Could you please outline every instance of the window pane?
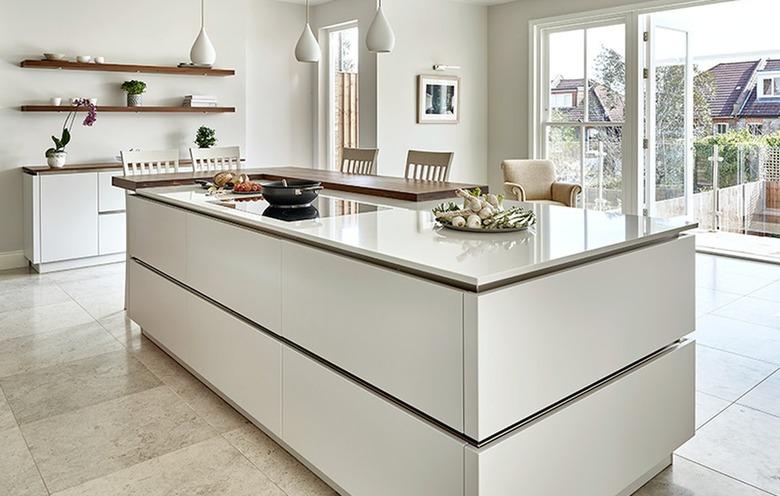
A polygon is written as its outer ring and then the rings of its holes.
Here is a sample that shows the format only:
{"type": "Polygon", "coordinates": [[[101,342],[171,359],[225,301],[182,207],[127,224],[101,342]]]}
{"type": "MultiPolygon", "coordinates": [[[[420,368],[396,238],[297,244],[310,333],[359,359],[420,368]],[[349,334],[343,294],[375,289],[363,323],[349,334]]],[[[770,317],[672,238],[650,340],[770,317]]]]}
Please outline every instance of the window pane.
{"type": "Polygon", "coordinates": [[[773,95],[776,96],[780,96],[780,77],[775,77],[773,86],[774,88],[773,95]]]}
{"type": "Polygon", "coordinates": [[[549,112],[551,121],[559,122],[564,121],[579,121],[584,118],[583,109],[584,87],[584,30],[579,30],[568,31],[549,34],[549,53],[550,107],[549,112]]]}
{"type": "Polygon", "coordinates": [[[590,83],[589,96],[589,120],[600,122],[624,122],[625,84],[625,25],[617,25],[587,29],[588,61],[588,70],[590,83]]]}
{"type": "Polygon", "coordinates": [[[767,96],[772,95],[772,79],[770,78],[766,78],[764,79],[763,80],[763,95],[767,96]]]}
{"type": "Polygon", "coordinates": [[[570,126],[550,126],[547,130],[547,137],[548,141],[547,150],[547,158],[555,163],[557,177],[558,181],[581,184],[580,173],[581,144],[579,127],[570,126]]]}
{"type": "Polygon", "coordinates": [[[598,128],[587,128],[586,133],[585,178],[583,187],[584,193],[585,208],[620,212],[622,203],[622,127],[600,127],[598,128]]]}

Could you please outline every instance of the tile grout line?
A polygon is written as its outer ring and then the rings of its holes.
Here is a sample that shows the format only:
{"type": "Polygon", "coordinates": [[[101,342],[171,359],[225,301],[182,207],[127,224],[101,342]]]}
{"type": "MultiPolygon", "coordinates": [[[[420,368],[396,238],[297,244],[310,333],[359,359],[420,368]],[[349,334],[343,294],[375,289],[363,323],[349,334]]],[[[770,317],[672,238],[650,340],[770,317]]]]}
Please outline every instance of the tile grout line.
{"type": "MultiPolygon", "coordinates": [[[[262,474],[276,487],[280,490],[282,494],[289,496],[289,495],[282,487],[278,485],[276,481],[272,479],[269,475],[258,466],[246,455],[228,439],[225,435],[229,432],[243,428],[241,427],[224,433],[220,433],[219,435],[230,447],[236,451],[248,462],[257,470],[262,474]]],[[[253,428],[257,429],[257,427],[250,423],[253,428]]],[[[275,441],[271,440],[275,443],[276,445],[275,441]]]]}
{"type": "Polygon", "coordinates": [[[702,463],[679,454],[676,453],[673,455],[704,468],[708,470],[721,475],[731,480],[743,485],[750,487],[768,495],[775,496],[780,496],[780,495],[768,491],[752,484],[744,481],[728,474],[720,471],[714,468],[708,466],[702,463]]]}
{"type": "MultiPolygon", "coordinates": [[[[753,357],[721,348],[707,344],[699,342],[697,338],[697,345],[702,347],[718,351],[732,355],[742,358],[754,361],[780,368],[780,363],[775,362],[771,362],[761,359],[753,357]]],[[[711,394],[710,394],[712,396],[716,396],[711,394]]]]}
{"type": "Polygon", "coordinates": [[[7,405],[16,424],[16,428],[21,436],[30,457],[48,496],[52,494],[46,482],[38,465],[38,463],[30,448],[30,446],[19,422],[9,403],[1,385],[0,388],[0,395],[7,405]]]}

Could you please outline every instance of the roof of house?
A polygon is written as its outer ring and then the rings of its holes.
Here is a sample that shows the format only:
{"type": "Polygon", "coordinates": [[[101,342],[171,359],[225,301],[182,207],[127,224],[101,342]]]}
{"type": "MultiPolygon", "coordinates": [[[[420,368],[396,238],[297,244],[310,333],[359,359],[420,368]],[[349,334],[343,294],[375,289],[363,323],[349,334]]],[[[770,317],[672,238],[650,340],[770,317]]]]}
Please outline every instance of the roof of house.
{"type": "Polygon", "coordinates": [[[712,117],[731,117],[734,112],[734,106],[746,85],[749,83],[754,73],[759,61],[745,61],[747,62],[724,63],[719,64],[705,72],[712,75],[714,79],[714,89],[713,94],[710,100],[710,113],[712,117]]]}
{"type": "Polygon", "coordinates": [[[780,117],[780,99],[757,99],[756,76],[763,71],[780,71],[780,59],[766,60],[764,65],[761,60],[718,64],[706,72],[714,76],[714,93],[710,101],[710,115],[715,118],[742,117],[756,117],[775,118],[780,117]]]}
{"type": "MultiPolygon", "coordinates": [[[[604,85],[591,81],[589,94],[589,117],[592,122],[615,122],[624,120],[624,98],[604,85]]],[[[561,79],[550,89],[554,92],[568,92],[577,90],[584,87],[584,78],[577,79],[561,79]]],[[[584,120],[582,103],[575,107],[561,107],[556,109],[561,113],[564,120],[574,122],[584,120]]]]}

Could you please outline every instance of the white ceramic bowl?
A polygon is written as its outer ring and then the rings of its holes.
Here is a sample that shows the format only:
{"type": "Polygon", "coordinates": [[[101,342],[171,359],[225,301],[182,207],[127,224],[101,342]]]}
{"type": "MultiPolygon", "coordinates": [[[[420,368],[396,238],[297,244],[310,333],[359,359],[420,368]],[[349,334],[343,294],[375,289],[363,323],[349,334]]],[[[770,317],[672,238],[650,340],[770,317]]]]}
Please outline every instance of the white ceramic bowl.
{"type": "Polygon", "coordinates": [[[98,64],[103,64],[105,61],[104,57],[100,56],[94,58],[94,62],[98,64]]]}
{"type": "Polygon", "coordinates": [[[44,58],[47,60],[63,60],[65,57],[65,55],[60,53],[44,53],[44,58]]]}
{"type": "Polygon", "coordinates": [[[79,63],[87,63],[91,62],[92,58],[91,56],[85,55],[80,55],[76,57],[76,58],[79,63]]]}

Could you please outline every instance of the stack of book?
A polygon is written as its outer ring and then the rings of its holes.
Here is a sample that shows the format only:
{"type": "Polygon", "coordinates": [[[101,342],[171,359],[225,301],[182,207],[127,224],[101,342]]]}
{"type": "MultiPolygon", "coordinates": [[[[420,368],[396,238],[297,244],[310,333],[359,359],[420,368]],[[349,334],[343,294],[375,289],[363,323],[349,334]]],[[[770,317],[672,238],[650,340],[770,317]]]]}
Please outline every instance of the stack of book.
{"type": "Polygon", "coordinates": [[[218,103],[216,97],[212,96],[204,95],[186,95],[183,102],[183,106],[188,107],[217,107],[218,103]]]}

